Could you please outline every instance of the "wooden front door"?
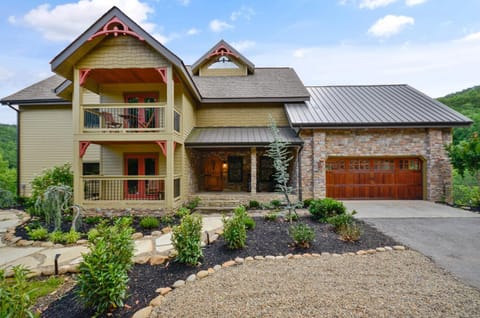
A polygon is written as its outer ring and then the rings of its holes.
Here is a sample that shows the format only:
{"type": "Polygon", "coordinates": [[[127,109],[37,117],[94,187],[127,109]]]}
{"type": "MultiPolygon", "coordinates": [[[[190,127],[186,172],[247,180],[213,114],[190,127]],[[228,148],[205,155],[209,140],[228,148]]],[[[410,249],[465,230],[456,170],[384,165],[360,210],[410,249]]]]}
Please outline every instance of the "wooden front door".
{"type": "Polygon", "coordinates": [[[397,200],[416,199],[423,199],[423,182],[422,163],[420,159],[416,158],[363,158],[338,158],[326,160],[326,171],[327,197],[339,199],[393,199],[397,200]]]}
{"type": "Polygon", "coordinates": [[[205,160],[204,165],[204,185],[206,191],[222,191],[223,189],[222,163],[222,162],[219,158],[215,156],[211,156],[205,160]]]}
{"type": "MultiPolygon", "coordinates": [[[[154,176],[158,174],[158,156],[155,154],[125,154],[125,175],[130,176],[154,176]]],[[[159,199],[160,185],[158,180],[149,180],[144,178],[136,180],[134,179],[125,181],[124,188],[124,193],[125,199],[137,200],[148,199],[159,199]]]]}

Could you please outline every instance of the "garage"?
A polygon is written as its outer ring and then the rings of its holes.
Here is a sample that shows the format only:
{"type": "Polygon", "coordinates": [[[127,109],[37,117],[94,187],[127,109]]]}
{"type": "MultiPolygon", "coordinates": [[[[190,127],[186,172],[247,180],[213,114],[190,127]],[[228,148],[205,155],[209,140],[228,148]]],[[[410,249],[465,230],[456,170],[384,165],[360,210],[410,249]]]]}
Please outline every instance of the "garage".
{"type": "Polygon", "coordinates": [[[372,199],[419,200],[423,199],[423,162],[418,158],[372,158],[359,157],[355,158],[331,158],[326,161],[326,182],[327,186],[326,193],[327,197],[339,199],[372,199]]]}

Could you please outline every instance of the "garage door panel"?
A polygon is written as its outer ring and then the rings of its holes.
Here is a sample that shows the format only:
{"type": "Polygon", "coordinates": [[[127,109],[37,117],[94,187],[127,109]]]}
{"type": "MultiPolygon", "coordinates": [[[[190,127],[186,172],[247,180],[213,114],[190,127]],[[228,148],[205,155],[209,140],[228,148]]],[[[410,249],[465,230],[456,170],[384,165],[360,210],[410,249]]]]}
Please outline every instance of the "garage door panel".
{"type": "Polygon", "coordinates": [[[423,181],[422,165],[420,160],[416,158],[339,158],[337,159],[329,159],[326,166],[327,196],[340,199],[423,199],[423,181]]]}

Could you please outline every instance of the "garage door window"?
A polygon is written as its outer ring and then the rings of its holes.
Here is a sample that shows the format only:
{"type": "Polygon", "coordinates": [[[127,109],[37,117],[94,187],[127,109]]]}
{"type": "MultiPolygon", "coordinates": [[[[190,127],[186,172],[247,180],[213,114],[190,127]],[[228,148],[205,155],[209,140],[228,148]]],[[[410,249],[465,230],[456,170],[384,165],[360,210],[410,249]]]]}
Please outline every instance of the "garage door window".
{"type": "Polygon", "coordinates": [[[421,169],[420,162],[419,160],[415,159],[401,159],[399,162],[399,166],[400,170],[405,170],[418,171],[421,169]]]}
{"type": "Polygon", "coordinates": [[[375,160],[374,163],[374,169],[378,171],[393,171],[394,169],[394,160],[375,160]]]}
{"type": "Polygon", "coordinates": [[[339,170],[344,170],[345,168],[345,162],[344,160],[341,160],[337,161],[327,162],[326,166],[326,170],[328,171],[339,170]]]}
{"type": "Polygon", "coordinates": [[[350,160],[349,165],[349,170],[369,170],[370,168],[370,161],[368,160],[350,160]]]}

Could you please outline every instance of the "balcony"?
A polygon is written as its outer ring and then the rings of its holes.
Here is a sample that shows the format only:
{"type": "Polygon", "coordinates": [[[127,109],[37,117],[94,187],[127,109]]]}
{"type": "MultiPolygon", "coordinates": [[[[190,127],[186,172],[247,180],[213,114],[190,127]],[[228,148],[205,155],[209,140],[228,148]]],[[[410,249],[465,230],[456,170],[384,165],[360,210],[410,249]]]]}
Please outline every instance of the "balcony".
{"type": "Polygon", "coordinates": [[[144,104],[90,104],[81,106],[81,112],[80,116],[83,121],[81,125],[82,133],[123,132],[121,133],[137,132],[152,133],[165,131],[165,111],[166,105],[157,103],[148,103],[144,104]]]}

